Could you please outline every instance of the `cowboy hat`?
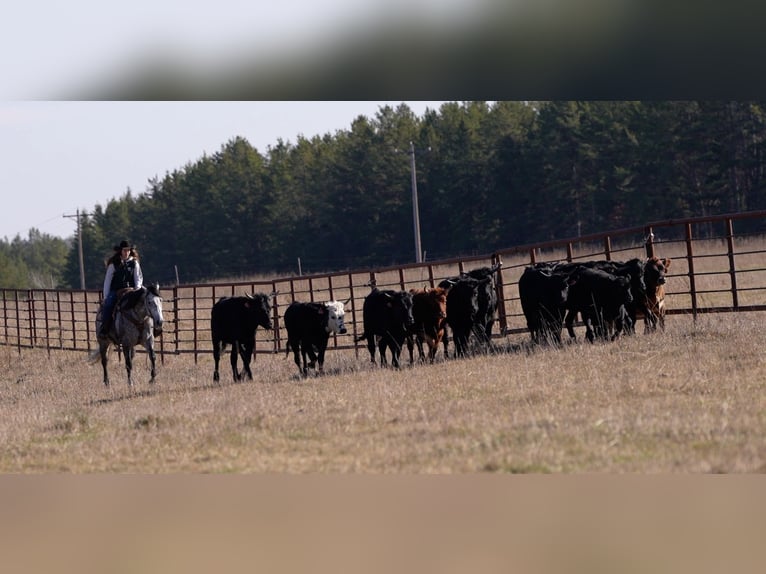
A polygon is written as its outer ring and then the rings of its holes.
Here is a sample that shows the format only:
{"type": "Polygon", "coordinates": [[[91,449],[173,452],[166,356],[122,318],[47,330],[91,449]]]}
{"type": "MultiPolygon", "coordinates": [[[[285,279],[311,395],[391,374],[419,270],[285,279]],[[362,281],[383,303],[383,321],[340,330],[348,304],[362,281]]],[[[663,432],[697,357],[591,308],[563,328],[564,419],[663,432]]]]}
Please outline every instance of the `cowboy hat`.
{"type": "Polygon", "coordinates": [[[116,251],[120,251],[123,249],[134,249],[135,247],[136,246],[130,244],[127,240],[122,240],[119,245],[112,247],[116,251]]]}

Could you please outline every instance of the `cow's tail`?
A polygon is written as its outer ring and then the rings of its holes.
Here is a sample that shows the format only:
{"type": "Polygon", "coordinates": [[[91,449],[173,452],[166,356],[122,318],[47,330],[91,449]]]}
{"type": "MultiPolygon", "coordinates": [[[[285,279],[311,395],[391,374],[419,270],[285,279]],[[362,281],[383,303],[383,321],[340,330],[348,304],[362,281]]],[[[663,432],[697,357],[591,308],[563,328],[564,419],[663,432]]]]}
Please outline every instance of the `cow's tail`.
{"type": "Polygon", "coordinates": [[[289,339],[288,339],[285,346],[286,348],[285,359],[287,359],[290,353],[291,349],[291,345],[289,339]]]}

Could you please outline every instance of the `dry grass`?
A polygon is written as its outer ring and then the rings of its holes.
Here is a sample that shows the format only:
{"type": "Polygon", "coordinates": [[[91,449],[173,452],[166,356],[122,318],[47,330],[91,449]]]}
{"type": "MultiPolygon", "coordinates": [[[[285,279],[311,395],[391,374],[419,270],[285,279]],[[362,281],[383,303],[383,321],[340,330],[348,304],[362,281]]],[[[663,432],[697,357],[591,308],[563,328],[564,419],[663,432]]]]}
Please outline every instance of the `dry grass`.
{"type": "Polygon", "coordinates": [[[189,356],[166,357],[155,384],[150,386],[145,354],[136,359],[134,390],[127,387],[123,364],[111,357],[112,388],[102,387],[100,364],[88,365],[83,354],[0,349],[0,472],[27,473],[272,473],[745,473],[766,471],[765,342],[762,313],[702,316],[695,322],[681,315],[670,318],[667,332],[631,337],[609,344],[576,343],[563,349],[526,350],[522,338],[507,341],[508,352],[395,370],[371,367],[366,352],[329,351],[326,376],[300,379],[292,359],[279,355],[257,357],[254,382],[231,383],[228,360],[223,361],[222,384],[212,384],[212,357],[203,357],[196,366],[189,356]]]}

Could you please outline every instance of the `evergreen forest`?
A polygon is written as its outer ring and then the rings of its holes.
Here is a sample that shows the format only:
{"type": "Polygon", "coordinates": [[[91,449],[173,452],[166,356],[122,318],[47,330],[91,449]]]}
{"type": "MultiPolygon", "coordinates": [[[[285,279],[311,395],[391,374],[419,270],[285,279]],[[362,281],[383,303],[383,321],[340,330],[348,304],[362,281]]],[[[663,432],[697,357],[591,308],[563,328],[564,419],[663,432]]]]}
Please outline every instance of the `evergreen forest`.
{"type": "Polygon", "coordinates": [[[191,283],[266,275],[298,275],[299,268],[305,274],[414,262],[412,163],[415,159],[421,245],[426,261],[468,254],[487,254],[506,247],[641,225],[653,221],[766,209],[766,106],[765,102],[723,101],[473,101],[446,103],[417,117],[407,105],[381,107],[374,117],[358,116],[347,128],[308,139],[280,140],[260,151],[236,133],[216,151],[184,166],[169,166],[164,177],[151,179],[139,194],[129,189],[104,205],[81,206],[80,237],[58,238],[30,230],[28,238],[0,239],[0,288],[80,288],[79,244],[81,239],[87,289],[100,289],[107,257],[122,238],[137,244],[147,281],[191,283]]]}

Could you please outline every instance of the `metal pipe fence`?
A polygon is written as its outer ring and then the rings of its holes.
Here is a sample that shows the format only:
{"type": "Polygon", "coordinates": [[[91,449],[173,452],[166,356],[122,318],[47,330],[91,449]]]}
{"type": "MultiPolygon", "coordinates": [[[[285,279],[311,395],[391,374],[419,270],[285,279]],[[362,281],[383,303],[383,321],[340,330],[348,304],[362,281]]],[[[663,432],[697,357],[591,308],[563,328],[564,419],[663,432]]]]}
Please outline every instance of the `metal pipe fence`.
{"type": "MultiPolygon", "coordinates": [[[[220,297],[259,292],[277,292],[273,307],[273,331],[257,330],[255,355],[285,352],[286,334],[282,319],[287,306],[294,301],[317,302],[335,300],[346,302],[346,323],[349,335],[332,337],[329,346],[336,349],[366,349],[355,340],[362,332],[362,306],[372,280],[382,289],[406,290],[437,286],[441,280],[478,267],[502,264],[497,276],[498,322],[495,337],[522,335],[527,332],[516,283],[528,264],[545,261],[625,260],[637,257],[655,256],[672,260],[667,276],[666,301],[669,315],[753,311],[766,311],[766,211],[655,222],[642,226],[566,239],[512,247],[485,255],[455,258],[398,266],[248,281],[177,285],[162,288],[166,325],[157,345],[159,354],[191,354],[196,362],[200,356],[212,353],[210,314],[213,305],[220,297]]],[[[49,350],[88,351],[96,348],[95,317],[101,303],[101,292],[92,290],[0,289],[0,344],[21,349],[41,348],[49,350]]]]}

